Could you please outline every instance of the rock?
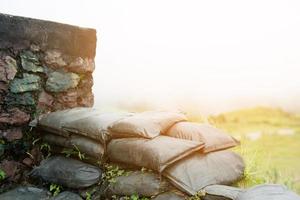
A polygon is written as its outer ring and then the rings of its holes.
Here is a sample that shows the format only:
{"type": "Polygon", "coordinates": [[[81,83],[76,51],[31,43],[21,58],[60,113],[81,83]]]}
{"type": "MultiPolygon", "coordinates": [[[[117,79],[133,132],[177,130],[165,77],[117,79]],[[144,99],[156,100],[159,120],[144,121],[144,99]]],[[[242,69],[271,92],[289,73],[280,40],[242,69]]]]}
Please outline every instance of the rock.
{"type": "Polygon", "coordinates": [[[21,59],[21,64],[24,70],[25,69],[26,71],[37,72],[44,72],[44,71],[43,67],[39,66],[40,63],[38,58],[37,55],[36,55],[30,51],[25,51],[20,54],[21,59]]]}
{"type": "Polygon", "coordinates": [[[78,84],[80,80],[80,78],[77,74],[73,73],[69,73],[59,72],[55,71],[55,72],[50,73],[48,78],[46,82],[46,90],[52,92],[62,92],[72,88],[75,88],[78,84]]]}
{"type": "Polygon", "coordinates": [[[176,191],[177,192],[169,191],[171,192],[167,192],[160,194],[154,198],[152,199],[155,200],[184,200],[186,199],[184,194],[181,193],[176,191]]]}
{"type": "Polygon", "coordinates": [[[49,200],[82,200],[82,198],[77,194],[72,192],[66,191],[64,192],[63,192],[59,194],[55,197],[54,197],[49,200]]]}
{"type": "Polygon", "coordinates": [[[92,88],[93,84],[93,78],[91,74],[84,74],[86,75],[82,76],[79,84],[78,87],[83,89],[87,89],[88,87],[88,89],[92,88]]]}
{"type": "Polygon", "coordinates": [[[0,105],[3,104],[4,100],[5,100],[6,94],[8,91],[8,84],[4,83],[5,82],[0,82],[0,105]]]}
{"type": "Polygon", "coordinates": [[[5,56],[4,58],[0,58],[0,81],[6,82],[7,83],[14,79],[15,76],[17,72],[17,64],[16,60],[9,56],[5,56]]]}
{"type": "Polygon", "coordinates": [[[18,126],[19,125],[23,125],[27,123],[30,119],[30,115],[22,111],[17,108],[13,108],[13,109],[8,110],[8,112],[4,112],[0,113],[0,126],[3,125],[14,125],[18,126]]]}
{"type": "Polygon", "coordinates": [[[41,87],[40,82],[41,78],[39,76],[32,74],[24,73],[23,76],[23,78],[16,78],[10,83],[10,87],[9,87],[11,92],[16,93],[24,92],[29,91],[33,91],[40,90],[41,87]]]}
{"type": "Polygon", "coordinates": [[[20,177],[20,167],[21,167],[20,163],[17,162],[12,160],[3,160],[0,164],[0,169],[1,169],[5,172],[6,178],[11,181],[17,182],[20,177]]]}
{"type": "Polygon", "coordinates": [[[66,187],[73,188],[81,188],[88,187],[96,183],[100,180],[102,173],[100,169],[92,165],[84,163],[80,161],[73,159],[60,156],[54,156],[42,161],[40,165],[32,170],[30,174],[33,177],[39,178],[47,182],[51,183],[55,183],[66,187]]]}
{"type": "Polygon", "coordinates": [[[70,91],[62,93],[57,95],[57,101],[67,107],[76,107],[77,105],[78,92],[77,90],[70,90],[70,91]]]}
{"type": "Polygon", "coordinates": [[[91,73],[93,72],[95,68],[95,64],[93,60],[94,59],[86,58],[77,57],[76,59],[69,64],[68,69],[73,72],[80,73],[91,73]]]}
{"type": "Polygon", "coordinates": [[[34,187],[27,186],[23,187],[20,186],[12,190],[6,192],[2,194],[0,194],[0,199],[3,200],[44,200],[48,199],[49,195],[49,194],[46,190],[34,187]]]}
{"type": "Polygon", "coordinates": [[[4,130],[0,130],[0,135],[6,139],[7,139],[7,141],[11,142],[15,140],[21,139],[23,136],[22,129],[20,128],[12,128],[8,129],[3,131],[4,130]]]}
{"type": "Polygon", "coordinates": [[[114,195],[125,196],[135,194],[139,194],[137,195],[149,197],[157,195],[170,189],[170,186],[167,181],[166,181],[160,177],[156,174],[148,172],[134,171],[136,172],[132,172],[127,175],[120,176],[115,178],[115,181],[108,186],[107,192],[108,196],[114,195]]]}
{"type": "Polygon", "coordinates": [[[8,84],[4,83],[5,82],[0,82],[0,93],[6,93],[8,90],[8,84]]]}
{"type": "Polygon", "coordinates": [[[32,150],[31,148],[30,154],[32,155],[32,159],[33,159],[35,165],[36,165],[41,162],[41,161],[43,157],[42,153],[40,148],[36,147],[35,146],[32,150]]]}
{"type": "Polygon", "coordinates": [[[46,54],[44,58],[45,63],[49,66],[56,68],[62,67],[67,65],[66,61],[64,60],[60,51],[56,50],[49,50],[45,52],[47,53],[46,54]]]}
{"type": "Polygon", "coordinates": [[[30,50],[34,52],[36,52],[40,51],[40,46],[33,44],[30,45],[30,50]]]}
{"type": "Polygon", "coordinates": [[[38,103],[38,107],[52,106],[54,100],[52,96],[46,92],[44,91],[43,91],[39,94],[38,103]]]}
{"type": "Polygon", "coordinates": [[[10,93],[6,96],[5,101],[7,105],[17,105],[32,106],[36,104],[35,100],[32,94],[32,93],[27,92],[25,93],[18,94],[12,93],[10,93]]]}
{"type": "Polygon", "coordinates": [[[29,167],[32,167],[34,163],[34,162],[31,158],[27,157],[28,158],[23,159],[22,163],[29,167]]]}
{"type": "Polygon", "coordinates": [[[85,96],[81,95],[79,96],[77,100],[78,105],[84,107],[92,107],[94,103],[94,96],[92,92],[90,91],[88,92],[87,92],[83,95],[85,96]]]}

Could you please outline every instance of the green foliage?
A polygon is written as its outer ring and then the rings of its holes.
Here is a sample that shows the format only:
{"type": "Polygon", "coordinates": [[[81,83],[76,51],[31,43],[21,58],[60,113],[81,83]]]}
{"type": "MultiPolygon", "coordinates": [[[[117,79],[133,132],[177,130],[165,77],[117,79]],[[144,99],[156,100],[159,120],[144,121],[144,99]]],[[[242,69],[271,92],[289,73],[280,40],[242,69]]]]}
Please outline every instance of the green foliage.
{"type": "Polygon", "coordinates": [[[49,188],[49,189],[53,196],[57,196],[61,191],[62,187],[59,185],[52,183],[49,188]]]}
{"type": "Polygon", "coordinates": [[[41,150],[46,152],[47,154],[46,158],[50,157],[51,155],[51,146],[47,143],[42,143],[40,147],[41,150]]]}
{"type": "Polygon", "coordinates": [[[186,198],[186,200],[202,200],[205,195],[205,191],[201,190],[199,191],[194,195],[190,197],[186,198]]]}
{"type": "Polygon", "coordinates": [[[114,178],[125,175],[126,176],[130,173],[125,171],[125,170],[119,168],[119,166],[115,165],[105,164],[104,167],[104,173],[102,174],[102,178],[104,179],[110,183],[115,183],[116,181],[116,179],[114,178]]]}
{"type": "Polygon", "coordinates": [[[134,194],[130,196],[126,196],[122,198],[125,200],[151,200],[149,198],[145,197],[139,197],[139,195],[135,194],[134,194]]]}
{"type": "Polygon", "coordinates": [[[6,178],[6,174],[1,168],[0,170],[0,181],[4,180],[6,178]]]}
{"type": "Polygon", "coordinates": [[[237,152],[242,155],[246,163],[246,167],[243,179],[239,181],[236,185],[240,187],[250,187],[257,184],[268,183],[273,183],[284,184],[290,189],[300,192],[300,173],[299,171],[300,163],[299,159],[300,155],[300,115],[296,115],[285,112],[283,110],[263,107],[256,107],[256,108],[240,110],[209,117],[209,122],[217,127],[226,131],[241,141],[241,146],[234,149],[237,152]],[[292,135],[283,135],[279,134],[281,129],[286,129],[291,131],[292,135]],[[253,139],[251,138],[251,134],[258,133],[260,137],[253,139]]]}
{"type": "Polygon", "coordinates": [[[76,156],[81,160],[87,159],[86,158],[84,153],[81,153],[81,152],[77,146],[76,145],[72,145],[74,146],[74,149],[65,149],[62,151],[63,155],[64,153],[66,157],[70,157],[72,155],[76,156]]]}
{"type": "Polygon", "coordinates": [[[84,199],[89,200],[93,199],[92,198],[92,196],[90,192],[86,192],[86,198],[84,199]]]}

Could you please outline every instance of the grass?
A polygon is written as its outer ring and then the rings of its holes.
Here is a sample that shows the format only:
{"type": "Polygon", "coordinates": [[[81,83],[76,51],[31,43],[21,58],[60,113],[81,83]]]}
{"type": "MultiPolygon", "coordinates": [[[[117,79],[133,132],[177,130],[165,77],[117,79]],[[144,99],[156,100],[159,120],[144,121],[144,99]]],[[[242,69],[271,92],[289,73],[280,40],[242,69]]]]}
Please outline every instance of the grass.
{"type": "Polygon", "coordinates": [[[266,183],[276,183],[283,184],[300,194],[300,119],[299,115],[295,115],[287,113],[279,109],[275,109],[260,107],[250,109],[246,109],[209,117],[208,121],[218,127],[226,131],[241,140],[241,145],[233,150],[242,155],[246,164],[246,168],[244,178],[236,184],[239,186],[246,188],[257,184],[266,183]],[[278,132],[283,129],[292,131],[292,134],[284,135],[279,135],[278,132]],[[248,135],[254,132],[260,136],[252,140],[248,135]]]}

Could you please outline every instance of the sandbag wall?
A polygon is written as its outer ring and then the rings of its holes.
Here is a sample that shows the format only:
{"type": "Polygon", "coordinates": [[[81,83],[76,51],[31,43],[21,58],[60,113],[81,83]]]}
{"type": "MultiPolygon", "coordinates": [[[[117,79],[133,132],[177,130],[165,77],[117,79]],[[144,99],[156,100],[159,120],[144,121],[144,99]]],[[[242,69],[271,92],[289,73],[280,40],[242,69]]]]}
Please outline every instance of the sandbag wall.
{"type": "MultiPolygon", "coordinates": [[[[129,196],[135,194],[148,197],[155,196],[165,192],[169,192],[174,190],[182,195],[196,195],[207,186],[218,184],[229,185],[242,178],[245,165],[240,155],[226,149],[237,146],[239,142],[228,134],[207,124],[189,122],[184,114],[174,111],[148,111],[140,113],[105,113],[93,108],[73,108],[44,115],[39,121],[37,128],[43,132],[43,141],[51,145],[51,149],[58,149],[52,153],[69,157],[74,153],[73,158],[86,162],[93,160],[98,161],[96,164],[105,175],[98,181],[103,185],[107,180],[110,184],[102,195],[115,196],[129,196]],[[129,169],[130,175],[124,175],[122,171],[109,169],[105,165],[116,165],[118,170],[120,165],[125,169],[129,169]],[[113,182],[105,176],[111,177],[115,172],[117,177],[113,182]],[[150,170],[152,173],[140,173],[140,169],[150,170]],[[82,157],[83,153],[91,158],[82,157]]],[[[55,167],[49,167],[46,161],[32,171],[32,175],[48,182],[50,176],[52,181],[62,183],[58,178],[50,174],[57,174],[57,172],[50,173],[45,170],[50,168],[55,171],[66,171],[61,166],[65,165],[72,160],[66,160],[55,167]]],[[[75,188],[84,187],[77,183],[75,188]]],[[[50,158],[51,159],[62,160],[63,158],[50,158]]],[[[70,187],[68,182],[63,185],[70,187]]]]}
{"type": "Polygon", "coordinates": [[[52,22],[8,15],[0,14],[0,135],[1,139],[0,154],[2,163],[0,167],[5,168],[4,160],[16,159],[21,162],[24,157],[24,153],[28,150],[30,143],[24,143],[25,137],[31,137],[28,126],[29,122],[41,114],[54,111],[81,106],[82,107],[89,107],[93,106],[93,95],[92,90],[93,80],[92,76],[95,66],[94,62],[96,43],[96,30],[52,22]]]}

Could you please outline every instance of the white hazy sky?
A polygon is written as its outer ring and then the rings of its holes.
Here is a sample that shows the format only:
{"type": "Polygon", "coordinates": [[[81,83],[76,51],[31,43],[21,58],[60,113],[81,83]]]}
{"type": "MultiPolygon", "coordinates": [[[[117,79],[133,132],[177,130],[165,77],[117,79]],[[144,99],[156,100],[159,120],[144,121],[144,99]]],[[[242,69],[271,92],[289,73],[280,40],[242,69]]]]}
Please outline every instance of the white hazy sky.
{"type": "Polygon", "coordinates": [[[0,0],[0,12],[5,13],[49,20],[83,26],[97,28],[98,36],[94,92],[96,98],[95,105],[100,107],[119,106],[138,106],[145,103],[153,106],[198,111],[205,114],[210,113],[215,113],[247,106],[263,105],[278,106],[290,111],[300,111],[300,0],[253,0],[249,1],[241,0],[179,0],[94,0],[51,0],[47,1],[21,0],[0,0]]]}

